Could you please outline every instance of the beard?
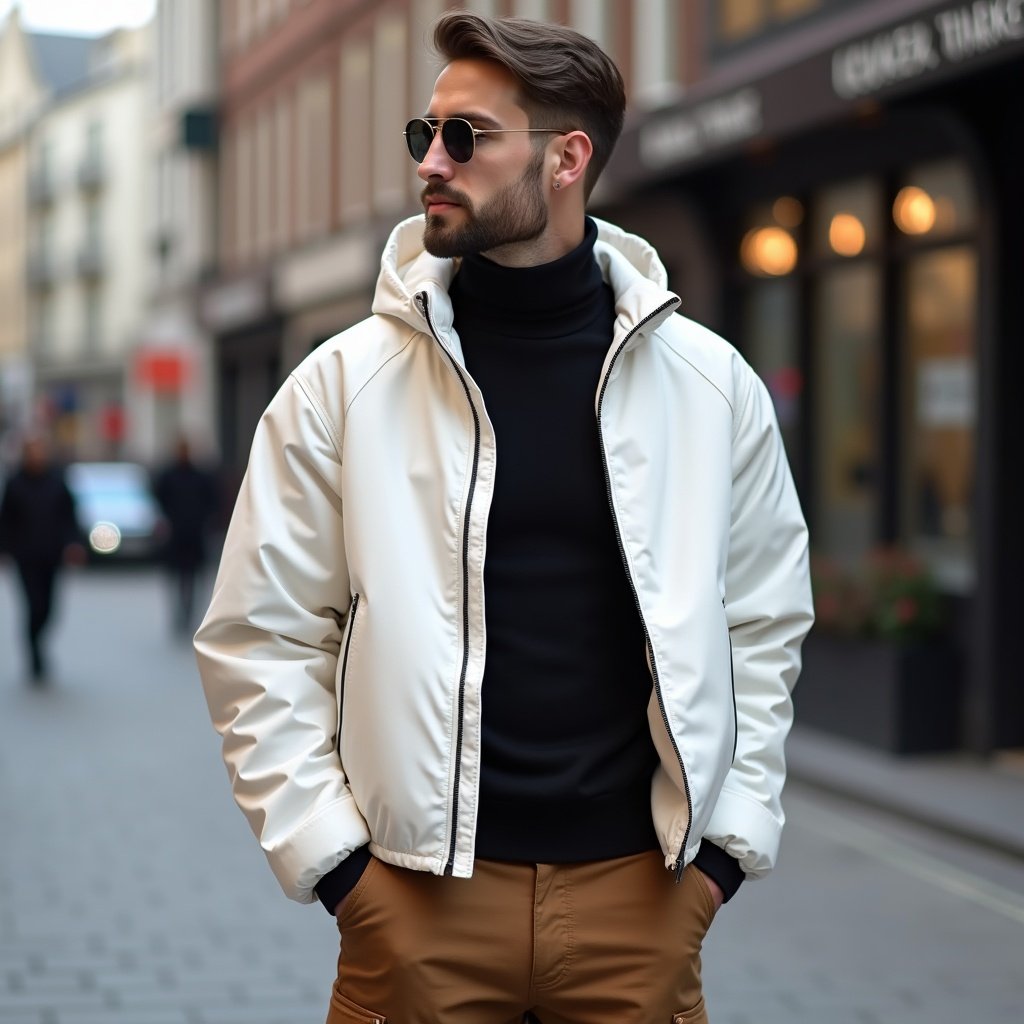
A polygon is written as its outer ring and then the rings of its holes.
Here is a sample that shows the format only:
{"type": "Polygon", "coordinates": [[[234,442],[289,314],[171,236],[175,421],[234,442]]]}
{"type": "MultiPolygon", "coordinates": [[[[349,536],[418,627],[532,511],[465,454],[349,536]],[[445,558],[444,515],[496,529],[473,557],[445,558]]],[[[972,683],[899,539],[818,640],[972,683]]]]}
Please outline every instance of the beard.
{"type": "Polygon", "coordinates": [[[427,215],[423,238],[425,250],[433,256],[443,258],[463,257],[483,253],[510,244],[535,240],[544,232],[548,223],[548,213],[540,183],[544,155],[542,151],[533,158],[520,178],[502,188],[475,211],[467,196],[443,185],[426,187],[423,194],[449,198],[458,203],[464,211],[466,223],[456,226],[446,224],[444,217],[427,215]]]}

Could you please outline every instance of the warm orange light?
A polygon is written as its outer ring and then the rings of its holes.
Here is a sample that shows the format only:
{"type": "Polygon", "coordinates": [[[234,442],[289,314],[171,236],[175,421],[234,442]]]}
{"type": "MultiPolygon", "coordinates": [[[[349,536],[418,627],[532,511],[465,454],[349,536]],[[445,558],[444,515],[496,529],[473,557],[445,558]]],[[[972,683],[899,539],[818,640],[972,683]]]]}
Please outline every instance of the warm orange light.
{"type": "Polygon", "coordinates": [[[924,190],[916,186],[907,186],[898,193],[893,205],[893,218],[898,228],[905,233],[913,235],[925,234],[932,230],[936,221],[936,208],[932,197],[924,190]]]}
{"type": "Polygon", "coordinates": [[[841,256],[852,257],[860,254],[864,250],[866,239],[866,233],[863,223],[854,215],[847,213],[837,213],[831,220],[829,230],[829,242],[833,250],[841,256]]]}
{"type": "Polygon", "coordinates": [[[798,252],[796,242],[788,232],[780,227],[762,227],[749,231],[741,243],[741,260],[745,268],[752,273],[765,276],[783,276],[790,273],[795,268],[798,252]]]}
{"type": "Polygon", "coordinates": [[[804,209],[800,201],[790,196],[781,196],[773,203],[772,213],[776,223],[785,228],[794,228],[802,222],[804,215],[804,209]]]}

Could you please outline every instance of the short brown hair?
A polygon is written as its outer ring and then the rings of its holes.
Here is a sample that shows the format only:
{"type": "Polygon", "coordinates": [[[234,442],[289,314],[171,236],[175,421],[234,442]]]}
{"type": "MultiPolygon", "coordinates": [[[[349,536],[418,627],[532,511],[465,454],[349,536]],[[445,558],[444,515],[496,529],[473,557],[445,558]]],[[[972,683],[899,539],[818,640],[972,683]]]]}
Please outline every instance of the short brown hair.
{"type": "Polygon", "coordinates": [[[612,60],[590,39],[562,25],[515,18],[490,19],[465,11],[451,11],[439,18],[434,31],[434,45],[444,60],[477,59],[494,61],[513,74],[520,84],[523,106],[532,127],[583,130],[593,144],[593,155],[585,176],[584,193],[589,196],[621,133],[625,108],[625,92],[622,77],[612,60]]]}

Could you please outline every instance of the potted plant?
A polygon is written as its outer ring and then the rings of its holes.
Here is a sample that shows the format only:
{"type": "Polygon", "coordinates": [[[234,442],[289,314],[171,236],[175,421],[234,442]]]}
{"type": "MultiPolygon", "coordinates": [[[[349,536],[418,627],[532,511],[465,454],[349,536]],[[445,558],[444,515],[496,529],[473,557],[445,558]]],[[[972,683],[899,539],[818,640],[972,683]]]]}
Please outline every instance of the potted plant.
{"type": "Polygon", "coordinates": [[[957,746],[960,717],[961,676],[959,659],[948,635],[944,601],[925,563],[902,548],[878,547],[853,569],[821,557],[812,558],[812,581],[817,622],[804,646],[804,669],[794,696],[797,720],[891,752],[912,753],[953,749],[957,746]]]}

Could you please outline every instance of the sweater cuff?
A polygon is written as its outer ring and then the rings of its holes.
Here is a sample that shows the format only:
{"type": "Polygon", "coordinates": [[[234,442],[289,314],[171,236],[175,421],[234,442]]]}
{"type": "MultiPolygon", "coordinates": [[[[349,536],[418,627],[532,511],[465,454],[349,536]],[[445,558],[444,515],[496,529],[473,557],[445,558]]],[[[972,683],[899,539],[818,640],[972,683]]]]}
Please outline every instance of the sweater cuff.
{"type": "Polygon", "coordinates": [[[734,896],[745,876],[739,862],[719,847],[705,839],[701,843],[693,862],[700,870],[714,880],[724,892],[724,902],[727,902],[734,896]]]}
{"type": "Polygon", "coordinates": [[[341,902],[357,884],[370,861],[371,856],[368,844],[356,849],[336,867],[322,877],[315,887],[314,891],[328,913],[334,916],[335,910],[341,902]]]}

